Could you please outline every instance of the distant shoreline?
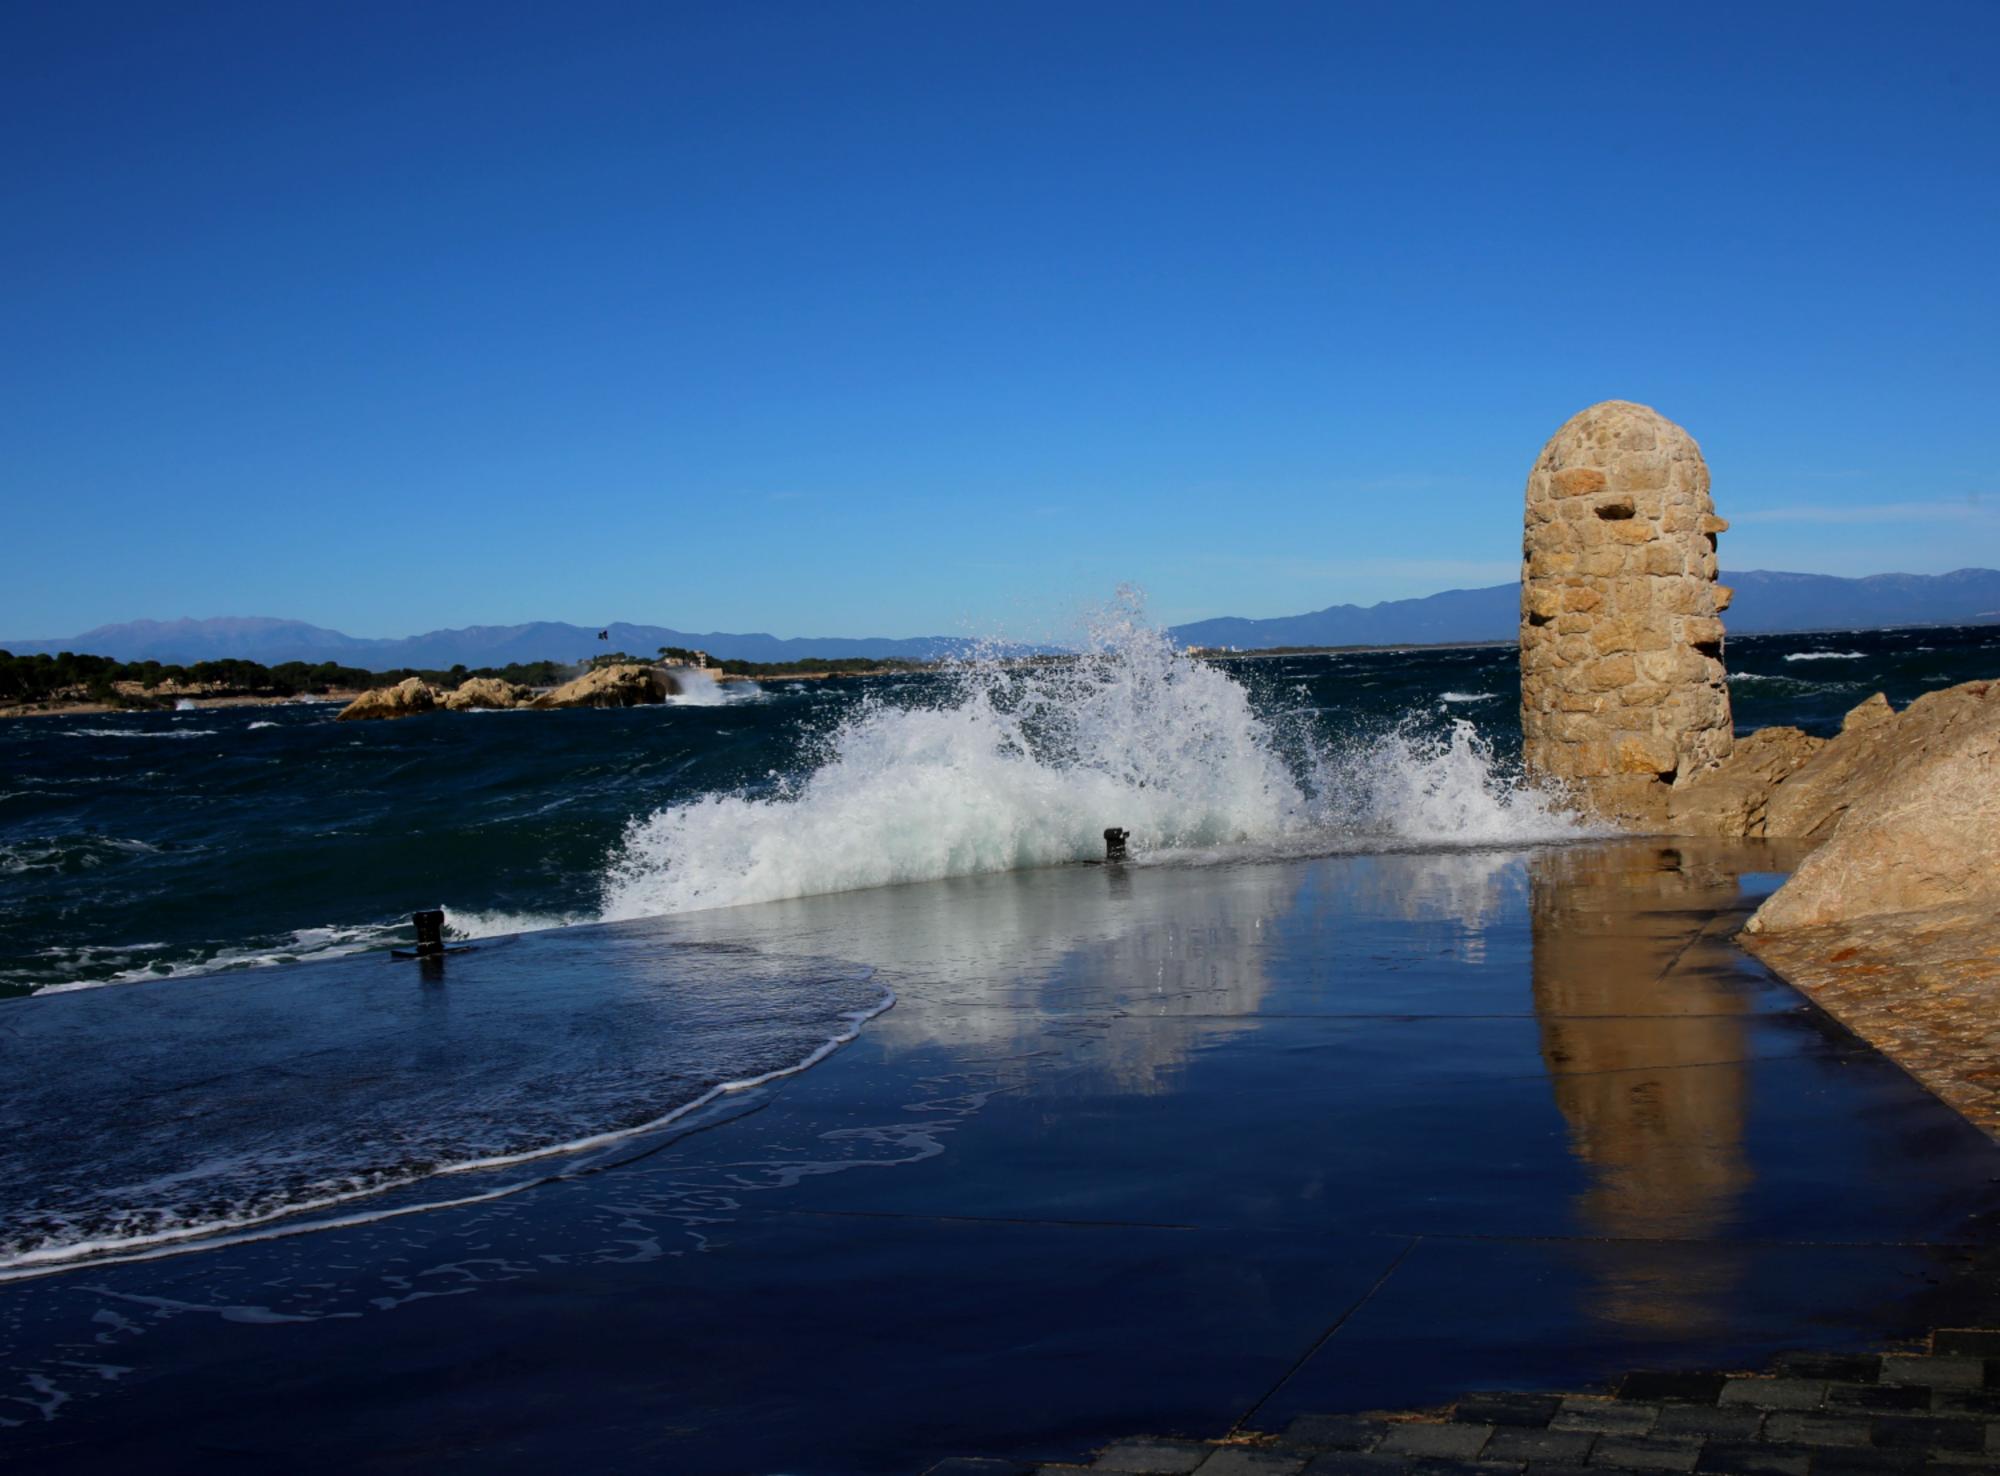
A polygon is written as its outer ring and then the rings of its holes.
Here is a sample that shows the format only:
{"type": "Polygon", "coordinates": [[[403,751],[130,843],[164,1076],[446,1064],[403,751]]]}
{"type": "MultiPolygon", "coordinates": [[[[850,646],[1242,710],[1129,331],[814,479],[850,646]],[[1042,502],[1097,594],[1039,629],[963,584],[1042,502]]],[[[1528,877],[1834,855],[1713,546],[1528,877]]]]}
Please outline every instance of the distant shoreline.
{"type": "Polygon", "coordinates": [[[320,694],[261,694],[175,698],[192,704],[190,709],[125,706],[83,699],[0,706],[0,719],[17,718],[75,716],[123,715],[217,708],[344,704],[352,701],[360,692],[343,691],[320,694]]]}

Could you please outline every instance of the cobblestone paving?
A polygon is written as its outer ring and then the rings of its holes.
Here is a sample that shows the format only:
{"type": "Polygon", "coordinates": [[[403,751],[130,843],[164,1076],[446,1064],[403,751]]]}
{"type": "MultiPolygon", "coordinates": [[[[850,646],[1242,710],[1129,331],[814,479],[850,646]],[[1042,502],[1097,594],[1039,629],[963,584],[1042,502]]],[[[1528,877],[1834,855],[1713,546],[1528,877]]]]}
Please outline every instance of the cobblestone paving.
{"type": "Polygon", "coordinates": [[[1085,1471],[1147,1476],[1458,1476],[1510,1472],[1536,1476],[1689,1473],[1699,1476],[1959,1476],[2000,1469],[2000,1329],[1943,1329],[1918,1350],[1869,1355],[1788,1354],[1762,1374],[1641,1372],[1628,1375],[1611,1394],[1496,1393],[1467,1396],[1448,1410],[1406,1414],[1305,1416],[1277,1436],[1245,1436],[1209,1442],[1142,1438],[1117,1441],[1086,1465],[1026,1465],[984,1458],[949,1459],[930,1467],[925,1476],[1048,1476],[1085,1471]]]}
{"type": "Polygon", "coordinates": [[[1966,906],[1899,914],[1740,939],[1756,956],[1861,1037],[1868,1040],[1977,1126],[2000,1139],[2000,925],[1986,907],[1966,906]]]}

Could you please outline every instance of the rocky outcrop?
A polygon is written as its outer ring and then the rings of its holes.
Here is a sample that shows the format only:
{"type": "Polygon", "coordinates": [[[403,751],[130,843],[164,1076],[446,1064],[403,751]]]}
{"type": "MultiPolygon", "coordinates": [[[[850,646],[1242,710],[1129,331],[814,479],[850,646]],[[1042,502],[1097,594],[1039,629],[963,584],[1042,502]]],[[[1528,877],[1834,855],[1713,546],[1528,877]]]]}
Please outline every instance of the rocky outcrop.
{"type": "Polygon", "coordinates": [[[337,720],[344,721],[400,718],[432,711],[442,706],[441,694],[420,678],[411,677],[395,685],[369,690],[361,694],[337,715],[337,720]]]}
{"type": "Polygon", "coordinates": [[[497,678],[481,677],[468,679],[443,701],[447,710],[460,711],[480,709],[508,709],[529,705],[534,699],[534,689],[497,678]]]}
{"type": "Polygon", "coordinates": [[[636,663],[599,668],[535,699],[530,705],[537,708],[618,708],[659,703],[679,692],[678,684],[665,672],[653,666],[636,663]]]}
{"type": "Polygon", "coordinates": [[[1831,828],[1825,840],[1750,920],[1748,932],[1760,934],[1926,909],[2000,903],[2000,682],[1973,682],[1920,698],[1898,716],[1872,707],[1777,788],[1768,806],[1769,820],[1813,827],[1793,833],[1811,836],[1831,828]]]}
{"type": "Polygon", "coordinates": [[[1722,660],[1722,622],[1730,591],[1716,583],[1716,537],[1728,524],[1713,514],[1706,463],[1688,433],[1646,406],[1609,400],[1575,415],[1546,444],[1531,471],[1526,490],[1521,616],[1522,717],[1525,761],[1531,770],[1560,782],[1605,817],[1656,830],[1667,821],[1670,791],[1717,765],[1732,749],[1732,723],[1722,660]]]}
{"type": "Polygon", "coordinates": [[[1682,836],[1755,837],[1767,835],[1767,814],[1774,792],[1826,744],[1794,726],[1762,729],[1736,742],[1729,757],[1688,783],[1669,792],[1667,832],[1682,836]]]}

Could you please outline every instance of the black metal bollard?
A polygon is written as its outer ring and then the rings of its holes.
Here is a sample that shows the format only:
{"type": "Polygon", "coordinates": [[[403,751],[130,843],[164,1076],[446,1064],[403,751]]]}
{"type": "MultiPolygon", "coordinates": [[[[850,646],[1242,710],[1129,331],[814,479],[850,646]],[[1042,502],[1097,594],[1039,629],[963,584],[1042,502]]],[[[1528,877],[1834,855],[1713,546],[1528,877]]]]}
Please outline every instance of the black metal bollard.
{"type": "Polygon", "coordinates": [[[442,957],[445,951],[443,936],[445,914],[442,908],[413,912],[412,919],[416,935],[416,954],[419,959],[442,957]]]}
{"type": "Polygon", "coordinates": [[[1123,828],[1111,827],[1102,832],[1106,848],[1106,863],[1121,862],[1126,859],[1126,844],[1130,833],[1123,828]]]}

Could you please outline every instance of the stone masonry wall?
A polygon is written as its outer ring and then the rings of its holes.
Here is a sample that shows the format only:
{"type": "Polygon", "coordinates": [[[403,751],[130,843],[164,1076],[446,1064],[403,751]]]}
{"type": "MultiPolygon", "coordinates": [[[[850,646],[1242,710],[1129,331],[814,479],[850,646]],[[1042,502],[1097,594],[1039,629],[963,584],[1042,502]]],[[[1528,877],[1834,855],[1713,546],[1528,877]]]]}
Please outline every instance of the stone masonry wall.
{"type": "Polygon", "coordinates": [[[1716,764],[1732,750],[1732,721],[1722,656],[1723,626],[1719,617],[1732,592],[1717,583],[1716,536],[1728,526],[1712,512],[1709,474],[1698,447],[1687,432],[1648,407],[1608,400],[1573,416],[1546,444],[1527,479],[1520,646],[1524,759],[1531,770],[1567,783],[1604,816],[1643,828],[1664,825],[1669,789],[1716,764]]]}

